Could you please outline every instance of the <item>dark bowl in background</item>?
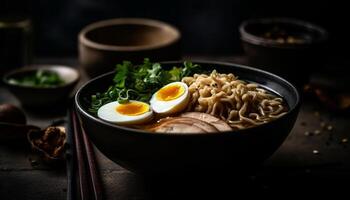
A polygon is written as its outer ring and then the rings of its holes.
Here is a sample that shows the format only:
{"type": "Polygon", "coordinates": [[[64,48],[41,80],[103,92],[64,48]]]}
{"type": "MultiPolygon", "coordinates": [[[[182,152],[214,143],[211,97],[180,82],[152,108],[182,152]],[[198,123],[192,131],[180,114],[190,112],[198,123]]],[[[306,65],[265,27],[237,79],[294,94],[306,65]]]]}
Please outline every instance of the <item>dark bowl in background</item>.
{"type": "MultiPolygon", "coordinates": [[[[290,109],[287,114],[278,119],[263,125],[243,130],[228,132],[223,132],[219,134],[176,134],[154,133],[129,128],[105,122],[88,112],[91,95],[97,92],[105,91],[112,82],[115,72],[110,72],[100,76],[88,82],[77,91],[75,98],[75,102],[78,114],[82,121],[83,128],[97,148],[110,159],[125,168],[135,172],[154,173],[162,173],[191,171],[195,171],[205,169],[232,169],[243,167],[255,166],[263,161],[275,152],[288,135],[292,128],[299,112],[300,100],[297,89],[291,84],[282,78],[273,74],[258,69],[234,64],[214,62],[193,62],[200,64],[204,69],[208,70],[217,69],[220,73],[229,72],[238,75],[241,79],[248,80],[260,84],[264,87],[281,95],[286,101],[290,109]]],[[[168,68],[175,65],[180,66],[182,62],[166,62],[161,65],[168,68]]]]}
{"type": "Polygon", "coordinates": [[[133,61],[131,62],[138,63],[143,62],[144,57],[159,61],[179,59],[180,57],[180,44],[181,35],[178,29],[167,23],[155,20],[139,18],[116,18],[118,19],[113,19],[101,21],[91,24],[84,28],[79,34],[79,60],[81,65],[90,77],[92,77],[114,70],[116,63],[120,63],[124,60],[133,61]]]}
{"type": "Polygon", "coordinates": [[[328,35],[327,31],[320,27],[311,23],[295,19],[281,18],[264,18],[260,19],[253,19],[244,21],[239,28],[243,48],[248,58],[248,64],[279,75],[296,84],[299,88],[309,81],[310,73],[314,70],[320,68],[325,58],[325,48],[328,35]],[[303,39],[302,41],[296,42],[285,42],[277,41],[276,38],[270,38],[266,37],[266,33],[276,29],[283,31],[288,36],[296,36],[303,39]]]}
{"type": "Polygon", "coordinates": [[[22,106],[29,108],[46,108],[51,107],[52,110],[56,108],[54,106],[64,107],[62,105],[66,103],[73,91],[80,78],[80,74],[77,70],[67,66],[55,65],[31,65],[33,66],[28,66],[11,71],[4,75],[3,81],[11,93],[21,102],[22,106]],[[27,86],[9,83],[9,79],[16,77],[22,77],[38,70],[47,70],[57,72],[58,74],[65,82],[63,85],[52,87],[41,87],[27,86]]]}

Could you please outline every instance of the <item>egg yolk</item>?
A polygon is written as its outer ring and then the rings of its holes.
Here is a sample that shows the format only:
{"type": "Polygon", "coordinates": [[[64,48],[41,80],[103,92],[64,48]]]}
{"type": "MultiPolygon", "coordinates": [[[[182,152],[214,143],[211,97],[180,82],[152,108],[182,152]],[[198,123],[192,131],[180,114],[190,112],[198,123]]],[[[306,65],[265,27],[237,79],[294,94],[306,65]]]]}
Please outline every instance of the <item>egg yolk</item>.
{"type": "Polygon", "coordinates": [[[182,95],[185,91],[184,87],[183,86],[174,84],[175,85],[170,85],[162,88],[157,92],[156,97],[159,100],[164,101],[168,101],[176,99],[182,95]]]}
{"type": "Polygon", "coordinates": [[[121,104],[116,107],[116,111],[121,114],[123,115],[134,116],[140,115],[149,111],[149,105],[145,103],[137,102],[128,102],[130,103],[121,104]]]}

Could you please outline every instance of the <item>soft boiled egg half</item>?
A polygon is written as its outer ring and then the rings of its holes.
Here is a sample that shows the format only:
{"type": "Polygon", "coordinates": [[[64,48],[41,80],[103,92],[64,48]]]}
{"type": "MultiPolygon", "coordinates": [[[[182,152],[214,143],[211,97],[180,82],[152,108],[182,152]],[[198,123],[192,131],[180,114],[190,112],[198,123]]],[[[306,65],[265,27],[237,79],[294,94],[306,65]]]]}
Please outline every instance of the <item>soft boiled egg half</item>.
{"type": "Polygon", "coordinates": [[[181,82],[174,82],[165,86],[160,89],[154,94],[153,95],[150,101],[151,106],[154,112],[161,114],[170,114],[179,112],[186,108],[190,98],[188,87],[185,83],[181,82]]]}
{"type": "Polygon", "coordinates": [[[121,104],[116,101],[108,103],[99,108],[98,112],[97,113],[98,117],[106,121],[113,123],[126,125],[129,124],[139,124],[147,122],[152,119],[152,116],[153,112],[149,105],[146,103],[138,101],[135,101],[131,100],[131,101],[121,104]]]}

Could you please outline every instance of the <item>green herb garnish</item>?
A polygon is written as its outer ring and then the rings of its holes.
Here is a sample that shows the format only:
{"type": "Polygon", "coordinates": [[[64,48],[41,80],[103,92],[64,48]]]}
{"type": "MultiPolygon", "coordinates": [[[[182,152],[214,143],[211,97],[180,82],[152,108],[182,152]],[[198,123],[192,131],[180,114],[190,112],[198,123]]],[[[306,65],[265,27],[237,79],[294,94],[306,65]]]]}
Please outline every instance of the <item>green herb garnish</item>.
{"type": "Polygon", "coordinates": [[[56,72],[47,70],[38,70],[35,72],[21,77],[15,78],[13,78],[9,79],[9,83],[12,84],[25,86],[38,87],[53,87],[62,85],[64,82],[56,72]]]}
{"type": "Polygon", "coordinates": [[[160,63],[151,63],[147,57],[141,65],[134,65],[130,62],[126,61],[116,66],[116,73],[113,79],[114,84],[109,87],[106,92],[96,94],[91,96],[91,106],[89,111],[96,114],[98,110],[104,104],[114,101],[118,101],[120,103],[125,103],[131,100],[136,100],[148,103],[152,95],[158,90],[170,82],[181,81],[182,78],[199,72],[199,65],[186,61],[182,67],[178,67],[174,66],[172,69],[168,70],[162,68],[160,63]]]}

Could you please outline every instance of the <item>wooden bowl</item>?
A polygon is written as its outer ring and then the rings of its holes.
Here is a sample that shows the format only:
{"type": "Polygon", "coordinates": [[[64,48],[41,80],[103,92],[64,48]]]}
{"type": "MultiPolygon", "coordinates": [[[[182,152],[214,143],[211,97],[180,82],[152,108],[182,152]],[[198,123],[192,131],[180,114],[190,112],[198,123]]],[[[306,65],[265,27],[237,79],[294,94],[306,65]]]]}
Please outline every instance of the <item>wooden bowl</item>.
{"type": "Polygon", "coordinates": [[[79,57],[80,63],[90,77],[93,77],[115,69],[115,65],[122,62],[124,60],[128,60],[137,63],[142,62],[144,58],[149,58],[153,61],[160,61],[177,59],[180,57],[179,44],[181,36],[180,32],[174,27],[163,22],[149,19],[133,18],[120,18],[96,22],[85,27],[79,34],[79,57]]]}

